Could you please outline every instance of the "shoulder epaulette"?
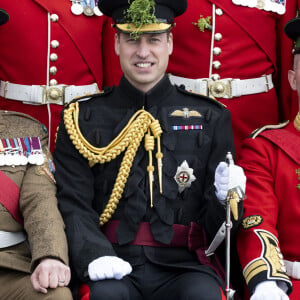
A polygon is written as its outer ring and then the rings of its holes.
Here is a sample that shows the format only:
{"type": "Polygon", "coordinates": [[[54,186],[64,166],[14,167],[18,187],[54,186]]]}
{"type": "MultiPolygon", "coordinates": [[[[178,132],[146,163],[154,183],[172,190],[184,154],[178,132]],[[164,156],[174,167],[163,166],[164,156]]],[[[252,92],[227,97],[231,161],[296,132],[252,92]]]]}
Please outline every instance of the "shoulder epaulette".
{"type": "Polygon", "coordinates": [[[182,87],[177,85],[175,85],[176,89],[182,93],[195,96],[207,101],[208,101],[221,107],[227,107],[222,103],[220,102],[215,99],[202,94],[197,93],[192,91],[189,91],[182,87]]]}
{"type": "Polygon", "coordinates": [[[100,97],[108,94],[111,93],[114,88],[115,87],[105,87],[105,88],[97,93],[93,94],[86,95],[74,98],[67,106],[72,103],[77,102],[82,102],[87,101],[93,99],[97,97],[100,97]]]}
{"type": "Polygon", "coordinates": [[[19,112],[13,111],[3,111],[7,117],[8,116],[23,118],[27,119],[33,122],[37,127],[42,129],[44,133],[48,133],[47,127],[45,125],[35,118],[27,114],[19,112]]]}
{"type": "Polygon", "coordinates": [[[289,123],[288,119],[287,121],[277,124],[273,124],[265,125],[255,130],[251,133],[249,137],[253,139],[255,139],[258,135],[267,130],[273,129],[277,129],[284,128],[289,123]]]}
{"type": "Polygon", "coordinates": [[[27,114],[19,112],[13,111],[5,111],[5,113],[6,115],[15,116],[23,118],[29,119],[33,121],[38,124],[41,124],[40,121],[39,121],[33,117],[27,114]]]}

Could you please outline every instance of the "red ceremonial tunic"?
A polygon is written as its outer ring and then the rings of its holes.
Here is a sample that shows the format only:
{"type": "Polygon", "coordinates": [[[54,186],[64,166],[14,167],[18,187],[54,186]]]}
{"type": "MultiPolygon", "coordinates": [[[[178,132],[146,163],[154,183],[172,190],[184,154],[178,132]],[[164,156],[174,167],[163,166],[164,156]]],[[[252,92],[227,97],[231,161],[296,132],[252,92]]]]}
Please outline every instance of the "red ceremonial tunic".
{"type": "MultiPolygon", "coordinates": [[[[248,274],[248,285],[251,291],[260,282],[268,279],[288,281],[280,266],[281,258],[277,259],[276,253],[282,253],[284,259],[291,261],[300,261],[300,208],[299,204],[300,196],[300,132],[295,129],[294,125],[291,123],[284,128],[263,131],[255,140],[250,138],[245,141],[241,153],[241,159],[239,163],[244,169],[247,178],[246,193],[247,197],[243,203],[245,211],[243,225],[239,232],[238,239],[238,249],[241,263],[244,270],[244,275],[248,274]],[[261,264],[261,269],[258,268],[258,261],[262,260],[267,263],[267,253],[271,253],[272,261],[265,265],[261,264]],[[276,238],[280,242],[276,246],[276,238]],[[261,238],[266,235],[268,239],[261,238]],[[252,274],[248,270],[252,269],[252,274]]],[[[300,299],[300,281],[292,279],[293,289],[290,299],[300,299]]]]}
{"type": "MultiPolygon", "coordinates": [[[[294,117],[297,111],[297,101],[295,101],[293,111],[290,110],[291,92],[287,78],[287,71],[292,65],[292,57],[291,53],[292,43],[283,32],[283,27],[287,20],[296,16],[297,0],[287,1],[285,14],[281,15],[275,12],[268,12],[264,10],[234,4],[232,0],[188,0],[188,7],[186,12],[175,20],[176,25],[172,32],[174,36],[174,51],[170,58],[168,72],[174,75],[193,79],[202,78],[216,78],[223,79],[227,78],[244,79],[258,78],[269,74],[273,75],[273,81],[280,93],[284,93],[279,107],[281,116],[285,119],[290,119],[291,115],[294,117]],[[213,30],[205,29],[203,33],[195,24],[200,17],[204,18],[211,17],[211,25],[215,27],[213,30]]],[[[248,136],[252,131],[266,124],[278,124],[278,101],[276,92],[274,88],[269,91],[251,95],[247,95],[230,99],[218,98],[231,112],[233,129],[237,153],[239,153],[242,140],[248,136]]]]}
{"type": "MultiPolygon", "coordinates": [[[[71,11],[72,0],[33,0],[11,1],[1,0],[0,7],[9,13],[10,19],[5,25],[1,26],[0,35],[0,80],[23,85],[38,85],[53,86],[62,84],[79,86],[97,83],[100,90],[105,85],[112,85],[118,83],[120,70],[117,57],[114,51],[114,32],[111,26],[110,18],[103,16],[95,16],[88,17],[83,14],[76,16],[71,11]],[[50,42],[57,41],[58,45],[55,49],[50,42]]],[[[0,109],[17,111],[27,113],[40,121],[49,128],[50,126],[51,150],[53,150],[55,134],[60,118],[60,112],[63,106],[55,104],[45,105],[33,105],[25,104],[20,101],[8,100],[0,97],[0,109]]],[[[24,95],[24,101],[28,100],[24,95]]]]}

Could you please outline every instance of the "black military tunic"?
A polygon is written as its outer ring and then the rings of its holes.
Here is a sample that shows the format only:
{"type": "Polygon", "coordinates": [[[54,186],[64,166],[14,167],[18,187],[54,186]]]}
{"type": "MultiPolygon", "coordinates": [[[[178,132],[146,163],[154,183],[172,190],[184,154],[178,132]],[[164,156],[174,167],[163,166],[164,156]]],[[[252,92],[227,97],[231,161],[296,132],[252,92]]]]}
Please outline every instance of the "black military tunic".
{"type": "MultiPolygon", "coordinates": [[[[111,88],[102,94],[86,99],[79,100],[79,128],[85,139],[94,146],[100,148],[109,144],[122,130],[136,111],[143,108],[159,121],[162,129],[161,144],[163,155],[163,194],[159,193],[157,168],[154,172],[153,207],[150,207],[149,183],[147,170],[148,154],[142,142],[137,152],[121,199],[112,219],[121,221],[116,233],[118,244],[111,244],[101,230],[99,223],[99,217],[106,205],[112,191],[121,164],[123,153],[110,162],[90,167],[87,159],[82,156],[73,144],[62,121],[59,129],[54,156],[59,205],[65,222],[69,244],[72,266],[82,282],[88,279],[87,273],[88,263],[101,256],[117,255],[134,266],[147,260],[159,265],[164,265],[207,272],[217,278],[213,270],[199,263],[195,254],[186,248],[139,246],[130,245],[141,222],[149,222],[154,239],[159,242],[169,245],[173,236],[172,224],[189,225],[192,221],[204,227],[209,240],[211,240],[225,219],[225,209],[216,198],[214,187],[214,175],[217,164],[224,160],[228,151],[234,153],[234,148],[229,111],[217,102],[206,97],[190,93],[179,87],[172,85],[166,75],[153,89],[146,93],[137,90],[123,77],[118,87],[111,88]],[[180,193],[174,177],[178,168],[186,160],[196,179],[180,193]]],[[[236,229],[237,222],[232,229],[236,229]]]]}

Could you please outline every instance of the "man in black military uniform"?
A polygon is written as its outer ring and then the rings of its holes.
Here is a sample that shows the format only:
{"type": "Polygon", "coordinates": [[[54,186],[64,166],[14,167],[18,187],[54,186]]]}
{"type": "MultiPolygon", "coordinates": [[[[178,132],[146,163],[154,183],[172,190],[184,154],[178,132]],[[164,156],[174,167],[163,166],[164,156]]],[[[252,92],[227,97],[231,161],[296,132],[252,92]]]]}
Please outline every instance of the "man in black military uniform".
{"type": "MultiPolygon", "coordinates": [[[[183,13],[187,5],[186,1],[162,0],[158,1],[136,0],[128,4],[128,0],[103,0],[98,2],[100,10],[105,14],[113,17],[117,30],[115,46],[124,74],[118,87],[109,88],[101,94],[79,99],[71,104],[64,110],[58,134],[54,156],[59,204],[66,226],[72,267],[81,284],[80,297],[86,299],[173,299],[224,299],[224,283],[217,267],[213,264],[214,256],[208,259],[204,252],[225,219],[224,202],[228,189],[232,187],[234,175],[239,174],[237,186],[244,186],[245,180],[241,169],[237,166],[229,167],[224,161],[227,153],[234,151],[229,111],[213,99],[190,93],[182,87],[172,86],[165,72],[173,44],[171,29],[175,17],[183,13]]],[[[234,221],[232,230],[236,230],[241,218],[241,204],[238,204],[239,217],[234,221]]]]}

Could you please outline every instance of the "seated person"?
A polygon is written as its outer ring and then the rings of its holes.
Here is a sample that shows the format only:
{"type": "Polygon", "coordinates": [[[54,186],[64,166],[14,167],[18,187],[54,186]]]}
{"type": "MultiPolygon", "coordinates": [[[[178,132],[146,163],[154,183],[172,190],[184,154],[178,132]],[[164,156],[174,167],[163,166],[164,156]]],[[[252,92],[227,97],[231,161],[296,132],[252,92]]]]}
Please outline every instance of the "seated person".
{"type": "MultiPolygon", "coordinates": [[[[79,292],[81,299],[124,299],[136,300],[153,299],[162,300],[225,299],[225,285],[218,268],[213,263],[214,255],[209,259],[204,252],[226,219],[224,201],[231,184],[232,173],[239,173],[237,186],[245,184],[245,177],[238,166],[229,167],[224,161],[228,152],[235,153],[229,112],[222,104],[208,97],[192,93],[172,84],[165,72],[173,46],[172,27],[175,17],[183,13],[187,5],[186,0],[134,1],[122,0],[118,1],[100,0],[99,7],[104,14],[113,17],[117,31],[115,37],[115,50],[120,59],[123,75],[118,86],[107,89],[104,93],[76,100],[63,111],[63,119],[59,127],[54,155],[59,206],[65,222],[72,267],[81,287],[79,292]]],[[[242,216],[241,202],[236,208],[239,213],[237,219],[233,221],[232,232],[236,231],[242,216]]]]}
{"type": "MultiPolygon", "coordinates": [[[[53,164],[47,145],[47,129],[36,120],[25,114],[7,111],[0,111],[0,179],[1,183],[0,204],[0,299],[11,300],[21,299],[28,300],[67,300],[72,299],[70,290],[66,287],[70,280],[70,270],[68,266],[68,253],[63,221],[59,212],[57,205],[55,180],[52,174],[53,164]]],[[[0,8],[0,24],[4,24],[9,18],[8,14],[0,8]]],[[[0,30],[6,30],[4,25],[0,30]]]]}
{"type": "MultiPolygon", "coordinates": [[[[300,183],[300,113],[298,113],[294,121],[275,125],[267,125],[255,131],[245,142],[242,149],[240,164],[244,169],[247,177],[247,198],[244,202],[245,213],[241,228],[238,235],[238,250],[244,274],[251,296],[251,300],[265,299],[270,300],[300,299],[300,239],[300,213],[299,209],[300,183]]],[[[288,78],[292,89],[297,91],[300,103],[300,18],[296,18],[289,21],[285,27],[285,32],[289,38],[295,41],[294,58],[294,69],[288,72],[288,78]]]]}

